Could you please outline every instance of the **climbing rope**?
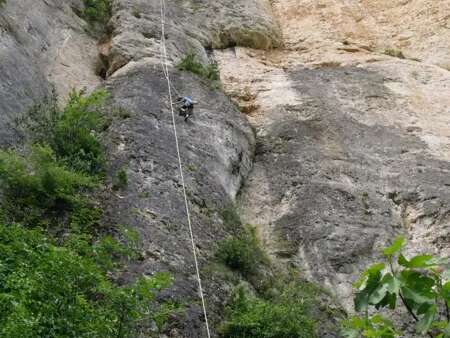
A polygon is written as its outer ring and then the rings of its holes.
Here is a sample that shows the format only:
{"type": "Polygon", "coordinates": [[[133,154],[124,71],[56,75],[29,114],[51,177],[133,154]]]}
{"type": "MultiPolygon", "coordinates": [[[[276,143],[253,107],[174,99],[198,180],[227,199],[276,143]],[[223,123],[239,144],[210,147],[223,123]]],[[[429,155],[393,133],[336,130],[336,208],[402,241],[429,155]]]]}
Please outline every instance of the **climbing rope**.
{"type": "Polygon", "coordinates": [[[164,74],[167,81],[170,104],[171,113],[177,153],[179,169],[182,187],[189,230],[190,238],[194,260],[199,292],[202,304],[203,312],[205,321],[207,336],[209,338],[211,337],[208,321],[205,298],[204,296],[200,274],[199,266],[197,257],[195,241],[192,226],[190,213],[185,184],[181,157],[176,125],[175,115],[173,107],[172,93],[172,89],[167,62],[167,53],[165,35],[165,29],[166,7],[165,0],[160,0],[161,14],[161,62],[164,74]]]}

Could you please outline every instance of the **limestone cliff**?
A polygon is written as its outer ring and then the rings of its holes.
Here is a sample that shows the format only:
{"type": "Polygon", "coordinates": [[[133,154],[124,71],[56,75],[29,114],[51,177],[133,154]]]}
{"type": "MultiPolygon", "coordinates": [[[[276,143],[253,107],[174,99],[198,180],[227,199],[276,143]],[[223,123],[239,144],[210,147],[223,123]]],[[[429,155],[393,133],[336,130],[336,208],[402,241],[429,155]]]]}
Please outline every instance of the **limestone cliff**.
{"type": "Polygon", "coordinates": [[[413,252],[432,251],[448,256],[449,197],[448,182],[450,129],[449,98],[450,74],[448,70],[449,18],[448,3],[444,1],[427,2],[417,1],[363,1],[351,3],[343,1],[272,1],[274,16],[280,24],[283,36],[283,47],[269,52],[240,48],[216,52],[226,90],[248,114],[249,120],[256,130],[256,154],[253,170],[240,197],[241,210],[247,221],[260,226],[261,236],[274,255],[300,266],[314,278],[336,291],[343,304],[351,309],[351,286],[362,266],[373,260],[379,249],[397,233],[406,233],[411,240],[413,252]]]}
{"type": "MultiPolygon", "coordinates": [[[[351,311],[352,296],[351,285],[362,268],[377,258],[380,249],[396,234],[405,233],[411,241],[411,251],[449,255],[450,205],[450,8],[447,0],[371,0],[355,1],[333,0],[167,0],[166,36],[172,81],[177,91],[198,101],[194,119],[188,123],[180,122],[178,129],[196,240],[202,271],[213,261],[218,242],[232,232],[221,213],[236,204],[244,222],[255,225],[266,249],[280,266],[296,266],[307,277],[331,290],[342,305],[351,311]],[[204,62],[218,62],[223,89],[216,89],[195,75],[177,70],[175,66],[191,50],[204,62]]],[[[160,3],[155,0],[114,0],[105,36],[100,39],[89,34],[88,24],[78,15],[83,5],[79,0],[7,0],[0,8],[0,145],[6,147],[19,142],[12,126],[14,118],[47,93],[52,83],[63,100],[71,89],[104,87],[110,92],[110,105],[130,112],[127,118],[114,118],[108,133],[108,149],[111,160],[110,175],[125,167],[130,181],[126,190],[104,197],[108,221],[138,228],[143,242],[143,260],[128,267],[123,280],[158,271],[171,271],[176,285],[160,297],[179,299],[188,303],[186,312],[168,332],[174,337],[204,337],[203,324],[179,178],[166,83],[160,64],[161,32],[160,3]]],[[[204,284],[213,326],[219,324],[232,283],[204,274],[204,284]]]]}

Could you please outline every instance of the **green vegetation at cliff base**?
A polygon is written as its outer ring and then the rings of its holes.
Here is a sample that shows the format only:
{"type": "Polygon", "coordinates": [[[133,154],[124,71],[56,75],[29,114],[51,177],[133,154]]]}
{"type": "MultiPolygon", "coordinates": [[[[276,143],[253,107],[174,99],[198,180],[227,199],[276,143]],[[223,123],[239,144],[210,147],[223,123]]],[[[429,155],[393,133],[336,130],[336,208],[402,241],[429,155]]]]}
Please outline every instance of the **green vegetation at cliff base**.
{"type": "Polygon", "coordinates": [[[103,113],[107,92],[97,91],[90,95],[74,92],[63,109],[59,108],[54,94],[35,106],[17,122],[27,141],[19,150],[0,150],[0,336],[9,338],[60,337],[136,337],[148,321],[155,320],[161,328],[167,315],[167,307],[161,314],[159,308],[153,301],[157,292],[171,283],[171,277],[167,274],[160,274],[150,278],[143,277],[128,285],[117,285],[115,278],[125,264],[138,257],[138,233],[124,227],[107,225],[102,222],[102,209],[95,199],[96,190],[102,186],[105,178],[106,156],[101,134],[107,126],[103,113]]]}

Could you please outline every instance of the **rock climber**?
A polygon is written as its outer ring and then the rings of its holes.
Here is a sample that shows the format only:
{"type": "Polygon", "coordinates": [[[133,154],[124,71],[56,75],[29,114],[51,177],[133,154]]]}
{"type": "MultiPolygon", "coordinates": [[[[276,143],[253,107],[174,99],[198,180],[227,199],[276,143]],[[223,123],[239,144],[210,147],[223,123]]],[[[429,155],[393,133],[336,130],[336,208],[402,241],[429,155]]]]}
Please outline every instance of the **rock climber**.
{"type": "Polygon", "coordinates": [[[185,121],[187,122],[189,118],[193,115],[194,106],[194,102],[195,103],[191,97],[186,96],[184,97],[179,97],[177,101],[177,104],[181,104],[181,106],[179,110],[179,114],[180,116],[184,116],[185,121]]]}

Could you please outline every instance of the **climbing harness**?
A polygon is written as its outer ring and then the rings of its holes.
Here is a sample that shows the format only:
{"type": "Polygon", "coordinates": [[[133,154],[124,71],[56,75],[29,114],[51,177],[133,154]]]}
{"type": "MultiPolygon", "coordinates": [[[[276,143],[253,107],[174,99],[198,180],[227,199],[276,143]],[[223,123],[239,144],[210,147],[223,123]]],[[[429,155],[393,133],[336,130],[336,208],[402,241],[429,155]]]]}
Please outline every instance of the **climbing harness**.
{"type": "Polygon", "coordinates": [[[167,81],[168,91],[170,103],[170,106],[172,117],[173,128],[178,159],[179,170],[180,174],[182,189],[184,197],[185,206],[188,223],[190,238],[195,266],[198,285],[198,289],[201,300],[205,322],[207,337],[210,338],[211,336],[208,322],[208,318],[206,308],[206,304],[202,286],[198,261],[197,257],[195,240],[194,238],[188,201],[185,184],[181,157],[176,125],[175,115],[173,107],[172,92],[171,84],[167,62],[167,53],[165,37],[165,29],[166,7],[165,0],[160,0],[161,14],[161,62],[164,74],[167,81]]]}

